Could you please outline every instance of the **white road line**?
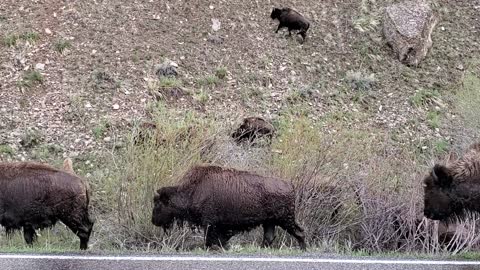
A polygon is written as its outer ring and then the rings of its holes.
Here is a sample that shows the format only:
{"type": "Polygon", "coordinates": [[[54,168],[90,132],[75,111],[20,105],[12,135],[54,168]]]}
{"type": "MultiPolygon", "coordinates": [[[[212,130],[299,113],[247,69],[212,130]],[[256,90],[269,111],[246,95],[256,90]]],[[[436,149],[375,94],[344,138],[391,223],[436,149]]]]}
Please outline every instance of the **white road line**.
{"type": "Polygon", "coordinates": [[[309,263],[321,263],[354,264],[374,264],[419,265],[480,265],[480,261],[447,261],[425,260],[396,260],[358,259],[338,259],[320,258],[316,259],[310,258],[276,258],[246,257],[211,257],[189,256],[162,256],[158,257],[140,256],[87,256],[63,255],[28,255],[6,254],[0,254],[0,259],[38,259],[61,260],[76,260],[99,261],[197,261],[220,262],[258,262],[309,263]]]}

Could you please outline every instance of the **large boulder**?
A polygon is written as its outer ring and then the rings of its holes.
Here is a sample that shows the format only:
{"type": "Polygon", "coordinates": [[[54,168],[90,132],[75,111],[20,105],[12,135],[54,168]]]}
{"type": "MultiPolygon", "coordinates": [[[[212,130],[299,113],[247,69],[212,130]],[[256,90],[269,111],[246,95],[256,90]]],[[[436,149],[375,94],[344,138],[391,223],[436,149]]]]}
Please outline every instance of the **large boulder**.
{"type": "Polygon", "coordinates": [[[431,34],[437,22],[437,18],[434,14],[428,3],[421,1],[406,1],[404,2],[392,5],[386,8],[384,19],[384,25],[383,29],[385,37],[388,43],[393,49],[402,63],[409,65],[417,66],[425,57],[429,49],[432,45],[431,34]]]}

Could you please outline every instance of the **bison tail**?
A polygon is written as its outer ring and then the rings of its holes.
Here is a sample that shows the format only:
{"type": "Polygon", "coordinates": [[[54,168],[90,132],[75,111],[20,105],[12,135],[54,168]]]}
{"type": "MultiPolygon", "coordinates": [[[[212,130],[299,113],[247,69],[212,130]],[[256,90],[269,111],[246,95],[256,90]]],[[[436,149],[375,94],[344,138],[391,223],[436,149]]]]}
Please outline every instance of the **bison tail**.
{"type": "Polygon", "coordinates": [[[64,170],[71,173],[75,173],[73,169],[72,159],[71,161],[71,159],[67,157],[64,161],[63,164],[64,170]]]}

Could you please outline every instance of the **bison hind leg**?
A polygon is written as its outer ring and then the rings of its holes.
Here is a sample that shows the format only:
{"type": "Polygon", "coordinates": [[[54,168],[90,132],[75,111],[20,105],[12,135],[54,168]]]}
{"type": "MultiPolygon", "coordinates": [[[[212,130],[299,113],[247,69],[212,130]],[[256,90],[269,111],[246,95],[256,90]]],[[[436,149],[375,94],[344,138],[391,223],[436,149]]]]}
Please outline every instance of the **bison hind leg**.
{"type": "Polygon", "coordinates": [[[35,242],[37,235],[34,228],[31,226],[25,226],[23,227],[23,231],[25,242],[29,245],[33,245],[33,242],[35,242]]]}

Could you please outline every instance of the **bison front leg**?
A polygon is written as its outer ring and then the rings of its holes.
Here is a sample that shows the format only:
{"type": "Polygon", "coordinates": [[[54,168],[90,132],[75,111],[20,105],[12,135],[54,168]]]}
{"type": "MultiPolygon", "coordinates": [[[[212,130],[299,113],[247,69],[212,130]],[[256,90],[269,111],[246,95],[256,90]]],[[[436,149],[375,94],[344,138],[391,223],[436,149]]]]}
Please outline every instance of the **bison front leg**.
{"type": "Polygon", "coordinates": [[[231,231],[227,230],[222,230],[214,227],[210,227],[206,230],[206,234],[205,245],[207,249],[209,249],[213,247],[215,245],[221,248],[227,249],[228,240],[234,235],[231,231]]]}
{"type": "Polygon", "coordinates": [[[275,225],[268,224],[264,224],[263,226],[264,232],[264,236],[263,240],[262,247],[271,247],[272,244],[275,236],[275,225]]]}
{"type": "Polygon", "coordinates": [[[29,226],[24,226],[23,228],[24,238],[26,243],[31,246],[36,239],[37,235],[33,227],[29,226]]]}
{"type": "Polygon", "coordinates": [[[278,26],[278,27],[275,32],[275,33],[279,33],[278,32],[281,28],[285,27],[281,22],[278,26]]]}

